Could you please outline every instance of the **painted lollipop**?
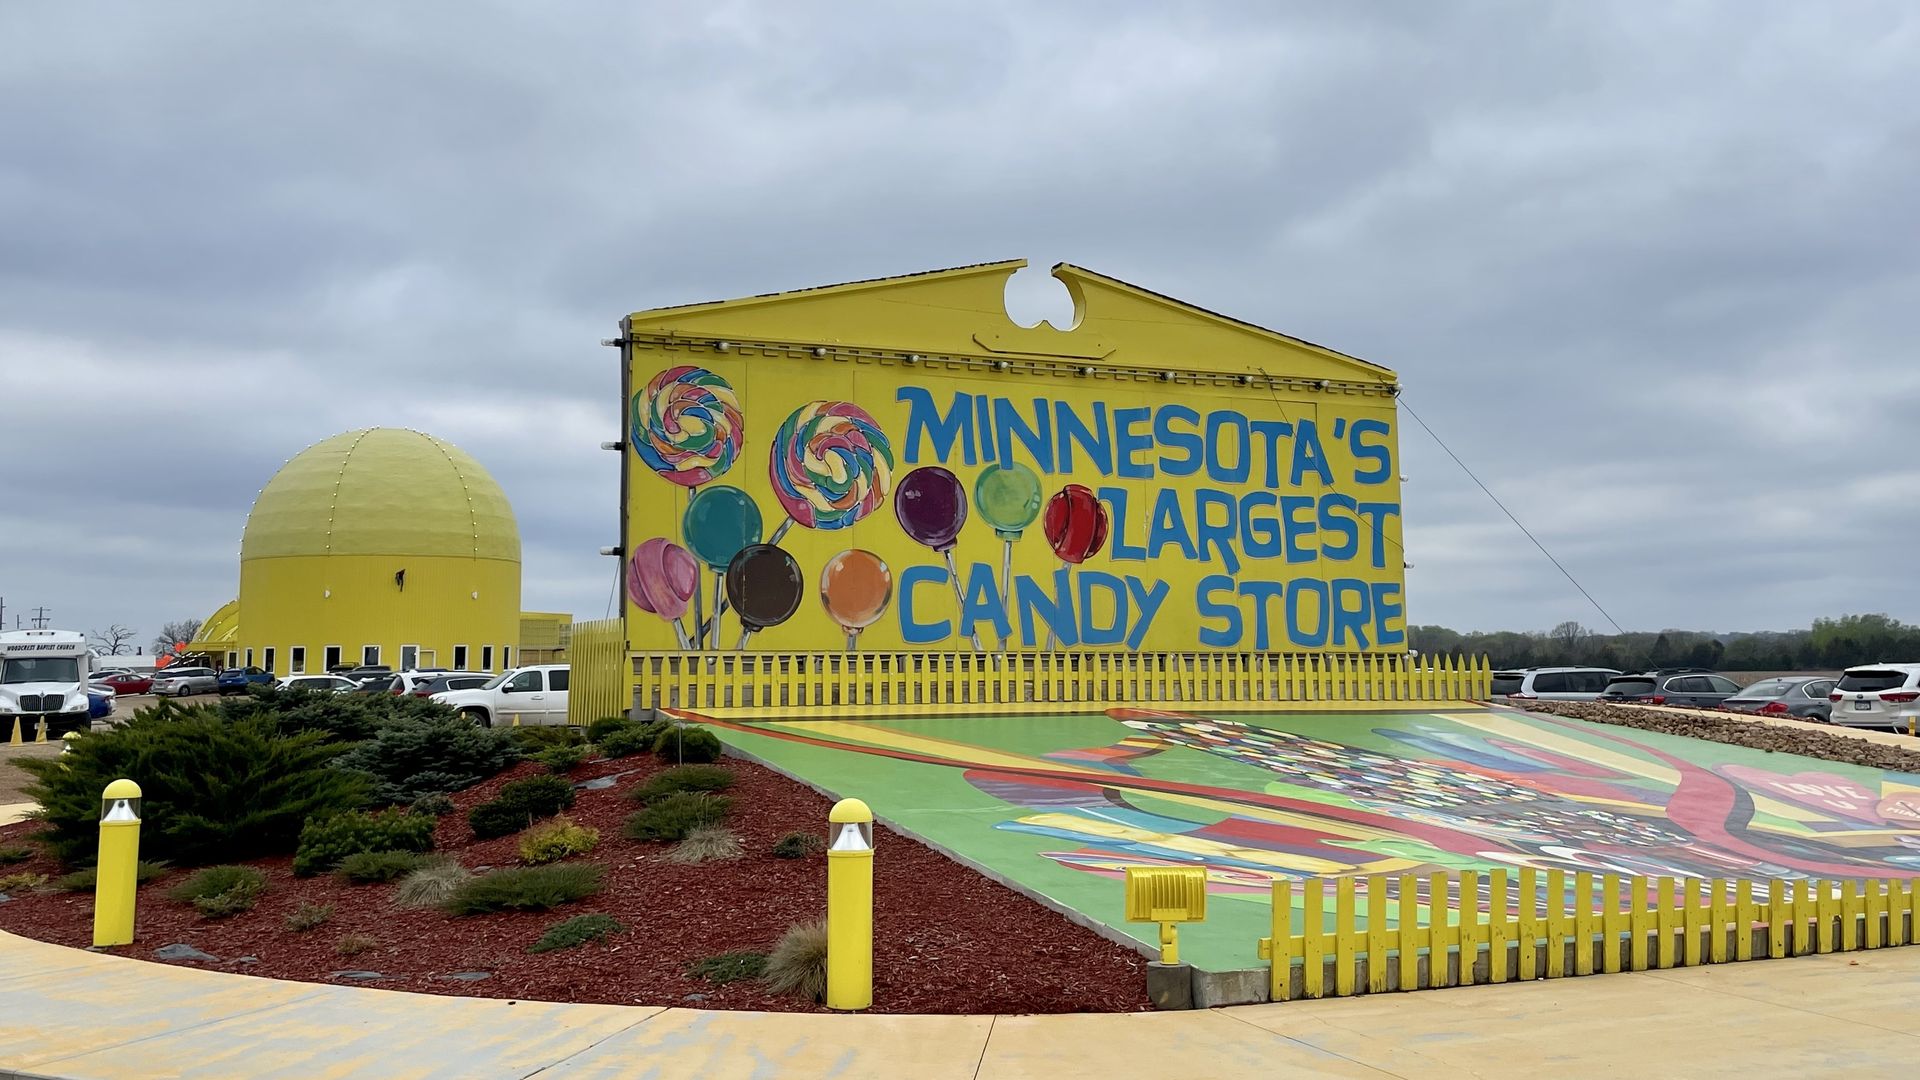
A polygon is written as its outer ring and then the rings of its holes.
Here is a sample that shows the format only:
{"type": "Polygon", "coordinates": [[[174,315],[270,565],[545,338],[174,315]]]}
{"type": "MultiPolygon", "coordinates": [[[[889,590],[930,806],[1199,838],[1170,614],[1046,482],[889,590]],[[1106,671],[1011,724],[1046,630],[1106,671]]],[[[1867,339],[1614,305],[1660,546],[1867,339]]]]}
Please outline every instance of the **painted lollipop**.
{"type": "Polygon", "coordinates": [[[632,398],[630,409],[630,441],[635,452],[649,467],[669,481],[687,487],[698,487],[726,473],[740,453],[745,427],[734,389],[724,378],[702,367],[683,365],[663,370],[632,398]]]}
{"type": "MultiPolygon", "coordinates": [[[[996,536],[1003,540],[1003,557],[1000,592],[1003,609],[1012,616],[1011,571],[1014,544],[1040,513],[1042,503],[1041,480],[1030,467],[1015,461],[1004,464],[989,465],[977,478],[974,493],[974,502],[982,518],[994,528],[996,536]]],[[[1001,648],[1007,645],[1007,637],[1002,635],[1001,648]]]]}
{"type": "MultiPolygon", "coordinates": [[[[896,490],[894,501],[896,516],[902,528],[910,538],[944,556],[961,618],[965,616],[965,601],[952,550],[968,515],[968,501],[964,487],[952,472],[937,466],[924,466],[907,474],[896,490]]],[[[973,647],[978,650],[983,648],[976,632],[969,635],[973,647]]]]}
{"type": "Polygon", "coordinates": [[[715,485],[700,489],[691,496],[682,523],[682,532],[687,548],[715,574],[715,612],[710,628],[701,613],[699,595],[695,595],[695,618],[701,647],[705,647],[710,639],[717,649],[724,572],[742,549],[759,542],[762,530],[761,514],[757,505],[746,492],[728,485],[715,485]]]}
{"type": "Polygon", "coordinates": [[[773,492],[788,516],[768,541],[777,544],[793,523],[825,532],[849,527],[877,509],[889,491],[893,461],[889,440],[871,415],[855,404],[835,401],[814,401],[792,412],[775,435],[769,457],[769,471],[773,492]]]}
{"type": "Polygon", "coordinates": [[[635,605],[662,618],[671,626],[682,650],[691,647],[681,620],[699,587],[698,562],[683,547],[656,536],[641,543],[630,560],[627,579],[628,595],[635,605]]]}
{"type": "MultiPolygon", "coordinates": [[[[1043,522],[1043,530],[1054,553],[1065,564],[1078,565],[1101,550],[1108,536],[1109,520],[1106,508],[1089,488],[1077,484],[1067,484],[1048,501],[1043,522]]],[[[1050,627],[1047,647],[1050,651],[1057,647],[1057,637],[1050,627]]]]}
{"type": "Polygon", "coordinates": [[[755,543],[742,548],[730,562],[725,572],[725,591],[743,626],[737,648],[744,651],[753,632],[784,623],[797,611],[805,591],[803,576],[793,556],[775,545],[755,543]]]}
{"type": "Polygon", "coordinates": [[[824,567],[820,582],[820,596],[823,607],[845,633],[847,651],[857,650],[859,633],[880,619],[890,603],[893,586],[891,571],[880,557],[866,550],[850,549],[833,556],[824,567]]]}

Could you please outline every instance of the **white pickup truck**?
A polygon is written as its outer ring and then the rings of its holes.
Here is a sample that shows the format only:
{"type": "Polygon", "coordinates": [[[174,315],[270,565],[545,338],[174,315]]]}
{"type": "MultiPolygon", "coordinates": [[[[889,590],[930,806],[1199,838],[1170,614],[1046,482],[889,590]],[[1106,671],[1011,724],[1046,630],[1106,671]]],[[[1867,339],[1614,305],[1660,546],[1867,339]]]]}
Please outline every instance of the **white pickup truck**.
{"type": "Polygon", "coordinates": [[[482,726],[560,725],[566,723],[568,710],[568,689],[570,670],[567,665],[534,665],[509,670],[477,688],[432,694],[430,700],[453,707],[460,715],[482,726]]]}
{"type": "Polygon", "coordinates": [[[22,741],[38,738],[44,725],[48,739],[76,730],[86,730],[90,726],[87,688],[93,656],[86,635],[75,631],[36,629],[0,632],[0,742],[10,741],[16,732],[22,741]]]}

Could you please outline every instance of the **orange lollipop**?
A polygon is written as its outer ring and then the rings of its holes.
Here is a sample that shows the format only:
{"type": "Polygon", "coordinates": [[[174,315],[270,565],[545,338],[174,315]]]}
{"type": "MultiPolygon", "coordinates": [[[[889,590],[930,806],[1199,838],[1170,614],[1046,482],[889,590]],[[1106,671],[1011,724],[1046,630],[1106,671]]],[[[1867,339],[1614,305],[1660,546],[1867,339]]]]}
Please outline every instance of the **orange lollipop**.
{"type": "Polygon", "coordinates": [[[876,554],[860,549],[849,549],[832,557],[824,567],[820,583],[821,602],[826,611],[845,632],[847,651],[855,651],[860,631],[880,620],[890,603],[893,585],[890,569],[876,554]]]}

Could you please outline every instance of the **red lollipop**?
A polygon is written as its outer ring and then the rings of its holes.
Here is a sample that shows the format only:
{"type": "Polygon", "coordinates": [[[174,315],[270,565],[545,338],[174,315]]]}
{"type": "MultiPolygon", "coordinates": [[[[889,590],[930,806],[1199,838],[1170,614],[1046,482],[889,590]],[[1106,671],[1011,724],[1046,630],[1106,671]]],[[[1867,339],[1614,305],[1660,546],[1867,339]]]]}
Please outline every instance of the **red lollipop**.
{"type": "Polygon", "coordinates": [[[1067,484],[1050,499],[1044,514],[1043,531],[1053,551],[1065,563],[1080,564],[1103,548],[1109,532],[1109,519],[1106,507],[1089,488],[1076,484],[1067,484]]]}

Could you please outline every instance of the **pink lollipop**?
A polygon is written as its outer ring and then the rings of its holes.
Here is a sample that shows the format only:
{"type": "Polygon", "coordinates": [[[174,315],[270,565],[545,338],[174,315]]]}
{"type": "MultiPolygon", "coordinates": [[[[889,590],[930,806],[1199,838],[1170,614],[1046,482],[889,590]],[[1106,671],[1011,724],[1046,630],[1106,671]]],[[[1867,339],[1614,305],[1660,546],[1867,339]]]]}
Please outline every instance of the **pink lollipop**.
{"type": "Polygon", "coordinates": [[[659,616],[671,625],[682,650],[691,647],[680,620],[687,610],[698,586],[698,564],[692,555],[680,546],[659,536],[645,541],[636,548],[629,564],[626,589],[630,598],[641,609],[659,616]]]}

